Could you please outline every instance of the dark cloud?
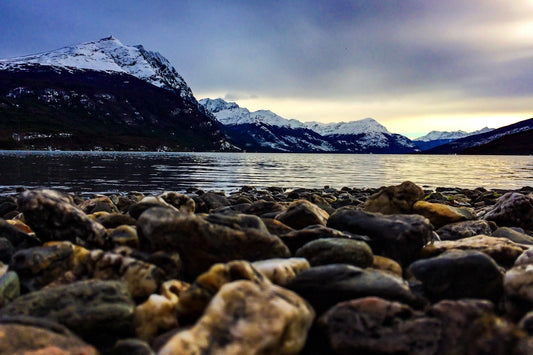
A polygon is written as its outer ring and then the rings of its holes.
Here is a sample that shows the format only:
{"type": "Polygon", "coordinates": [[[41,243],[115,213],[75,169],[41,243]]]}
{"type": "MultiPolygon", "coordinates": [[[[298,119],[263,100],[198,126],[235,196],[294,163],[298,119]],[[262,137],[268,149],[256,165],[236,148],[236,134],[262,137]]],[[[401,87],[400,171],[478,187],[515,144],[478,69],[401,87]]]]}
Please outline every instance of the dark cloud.
{"type": "Polygon", "coordinates": [[[528,0],[513,0],[512,4],[498,0],[367,0],[237,1],[193,0],[173,2],[158,0],[150,1],[68,1],[64,0],[32,1],[5,0],[0,3],[0,57],[20,55],[58,48],[64,45],[97,39],[112,34],[127,44],[142,44],[147,48],[159,51],[171,61],[192,87],[195,93],[227,93],[226,98],[236,100],[256,97],[374,101],[433,96],[436,101],[477,99],[495,97],[525,97],[533,95],[533,26],[520,28],[520,24],[533,24],[533,5],[528,0]]]}

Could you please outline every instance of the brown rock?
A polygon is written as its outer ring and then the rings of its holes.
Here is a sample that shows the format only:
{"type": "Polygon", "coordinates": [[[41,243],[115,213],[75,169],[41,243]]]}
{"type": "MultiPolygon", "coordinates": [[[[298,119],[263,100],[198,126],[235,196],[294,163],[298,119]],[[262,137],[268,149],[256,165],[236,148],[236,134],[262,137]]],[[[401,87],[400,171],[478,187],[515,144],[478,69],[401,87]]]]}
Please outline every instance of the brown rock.
{"type": "Polygon", "coordinates": [[[415,202],[424,198],[424,191],[417,185],[409,181],[406,181],[401,184],[396,186],[390,186],[382,189],[378,192],[368,198],[364,205],[364,210],[370,212],[377,212],[385,214],[399,214],[410,213],[415,202]]]}
{"type": "Polygon", "coordinates": [[[462,221],[475,219],[476,217],[475,213],[472,209],[464,207],[457,207],[449,206],[444,204],[427,202],[425,201],[416,201],[412,207],[412,211],[429,219],[436,229],[450,223],[454,223],[462,221]]]}
{"type": "Polygon", "coordinates": [[[392,259],[377,255],[374,255],[373,262],[371,266],[371,268],[391,273],[392,274],[401,277],[403,272],[401,265],[392,259]]]}
{"type": "Polygon", "coordinates": [[[221,354],[270,354],[275,355],[298,354],[305,344],[308,331],[313,321],[314,313],[311,307],[302,299],[292,292],[269,283],[258,284],[250,281],[236,281],[223,286],[209,305],[201,319],[191,328],[178,333],[167,342],[157,355],[163,355],[203,353],[221,354]]]}
{"type": "Polygon", "coordinates": [[[297,274],[310,268],[309,262],[304,258],[289,258],[287,259],[270,259],[253,262],[252,266],[268,278],[271,282],[280,286],[286,286],[297,274]]]}
{"type": "Polygon", "coordinates": [[[306,200],[298,200],[291,203],[286,211],[284,211],[277,215],[276,219],[289,226],[296,229],[301,229],[311,225],[320,224],[325,226],[329,217],[328,213],[316,205],[306,200]]]}

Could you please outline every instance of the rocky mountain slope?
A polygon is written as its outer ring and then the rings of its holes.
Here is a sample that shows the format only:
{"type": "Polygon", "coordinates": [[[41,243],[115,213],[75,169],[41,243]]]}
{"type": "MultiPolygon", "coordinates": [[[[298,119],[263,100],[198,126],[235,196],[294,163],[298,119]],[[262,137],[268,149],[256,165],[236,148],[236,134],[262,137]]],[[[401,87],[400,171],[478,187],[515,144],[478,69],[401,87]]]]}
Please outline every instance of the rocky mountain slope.
{"type": "Polygon", "coordinates": [[[514,124],[498,128],[488,132],[470,136],[436,147],[424,152],[430,154],[524,154],[533,154],[533,140],[528,140],[533,129],[533,117],[514,124]]]}
{"type": "Polygon", "coordinates": [[[36,55],[0,60],[0,148],[45,149],[62,149],[165,150],[223,150],[234,149],[220,129],[220,124],[198,104],[190,88],[168,61],[158,53],[149,51],[140,46],[125,46],[113,36],[103,39],[36,55]]]}
{"type": "Polygon", "coordinates": [[[222,99],[206,99],[198,101],[209,111],[225,126],[224,130],[234,144],[246,150],[260,151],[331,152],[354,153],[405,153],[417,151],[416,146],[406,137],[391,133],[383,126],[373,119],[369,118],[357,121],[335,123],[303,122],[292,119],[286,119],[268,110],[262,110],[251,112],[247,108],[242,108],[233,102],[227,102],[222,99]]]}

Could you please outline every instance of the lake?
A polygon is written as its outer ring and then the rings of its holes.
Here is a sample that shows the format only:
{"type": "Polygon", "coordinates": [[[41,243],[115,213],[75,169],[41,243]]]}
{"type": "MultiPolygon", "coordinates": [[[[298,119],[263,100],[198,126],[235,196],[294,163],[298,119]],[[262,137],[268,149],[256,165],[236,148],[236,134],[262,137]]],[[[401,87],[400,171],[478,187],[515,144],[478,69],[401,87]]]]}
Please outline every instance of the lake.
{"type": "Polygon", "coordinates": [[[408,179],[426,188],[445,187],[519,189],[524,186],[533,186],[533,156],[466,156],[444,155],[374,155],[340,154],[220,153],[166,153],[144,152],[58,152],[0,151],[0,193],[13,193],[17,187],[33,188],[44,187],[85,194],[136,191],[158,193],[165,190],[182,191],[190,187],[212,190],[234,191],[244,185],[262,187],[277,186],[291,188],[299,187],[310,188],[321,188],[328,185],[334,188],[349,187],[376,187],[397,184],[408,179]]]}

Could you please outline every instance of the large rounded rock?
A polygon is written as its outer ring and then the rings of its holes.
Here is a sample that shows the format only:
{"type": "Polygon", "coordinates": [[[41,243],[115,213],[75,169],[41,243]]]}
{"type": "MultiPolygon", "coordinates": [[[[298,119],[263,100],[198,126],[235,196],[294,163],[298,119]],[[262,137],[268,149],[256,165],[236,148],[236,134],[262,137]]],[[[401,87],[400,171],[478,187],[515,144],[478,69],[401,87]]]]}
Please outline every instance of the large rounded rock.
{"type": "Polygon", "coordinates": [[[424,191],[417,185],[409,181],[406,181],[401,184],[396,186],[390,186],[382,189],[378,192],[368,198],[364,205],[365,211],[372,212],[377,212],[385,214],[399,214],[410,213],[415,202],[424,198],[424,191]]]}
{"type": "Polygon", "coordinates": [[[464,251],[460,250],[451,250],[437,257],[417,261],[410,265],[407,271],[413,275],[422,282],[425,294],[430,298],[434,300],[468,298],[480,298],[496,300],[501,296],[503,289],[503,273],[500,268],[492,258],[485,254],[477,251],[471,250],[464,251]]]}
{"type": "Polygon", "coordinates": [[[439,236],[441,240],[456,240],[470,237],[480,235],[491,235],[492,233],[491,225],[488,221],[482,220],[475,220],[473,221],[466,221],[448,224],[440,228],[436,231],[439,236]]]}
{"type": "Polygon", "coordinates": [[[516,243],[524,244],[529,245],[533,245],[533,237],[528,235],[524,233],[513,228],[507,227],[500,227],[493,232],[492,236],[502,238],[506,238],[516,243]]]}
{"type": "Polygon", "coordinates": [[[291,203],[287,209],[276,216],[276,219],[289,226],[296,229],[301,229],[311,225],[321,224],[322,225],[326,225],[329,215],[327,212],[316,205],[306,200],[298,200],[291,203]]]}
{"type": "Polygon", "coordinates": [[[263,233],[268,234],[270,233],[268,229],[262,220],[262,219],[254,215],[245,214],[227,215],[220,214],[216,213],[213,213],[205,217],[208,222],[228,227],[235,229],[242,230],[255,229],[263,233]]]}
{"type": "Polygon", "coordinates": [[[365,235],[370,238],[369,244],[375,254],[385,256],[394,259],[404,266],[417,259],[420,251],[422,247],[433,240],[433,235],[432,226],[426,218],[418,215],[397,215],[387,216],[354,209],[339,209],[328,219],[328,227],[357,234],[365,235]]]}
{"type": "Polygon", "coordinates": [[[364,268],[373,264],[373,254],[371,249],[365,242],[348,239],[337,239],[329,238],[327,239],[319,239],[311,242],[305,245],[296,252],[295,256],[307,259],[312,266],[332,264],[348,264],[364,268]]]}
{"type": "Polygon", "coordinates": [[[130,334],[134,311],[134,304],[125,284],[114,281],[83,281],[64,286],[59,286],[45,289],[20,296],[0,310],[0,318],[4,316],[17,316],[24,315],[36,317],[42,317],[62,324],[84,338],[91,343],[115,336],[122,336],[130,334]]]}
{"type": "Polygon", "coordinates": [[[406,305],[396,302],[389,301],[375,297],[369,297],[341,303],[332,308],[319,319],[319,326],[323,329],[332,348],[336,354],[412,354],[420,355],[424,354],[431,355],[437,351],[441,333],[441,322],[434,318],[427,317],[421,312],[416,312],[406,305]]]}
{"type": "Polygon", "coordinates": [[[151,208],[141,215],[137,224],[137,228],[142,247],[146,250],[152,251],[161,250],[167,250],[177,251],[182,258],[186,275],[191,279],[208,270],[210,266],[216,263],[222,263],[234,260],[244,260],[253,261],[279,257],[289,257],[290,253],[288,249],[278,237],[260,231],[255,229],[239,230],[220,225],[210,223],[197,215],[185,215],[176,213],[171,210],[163,208],[151,208]]]}
{"type": "Polygon", "coordinates": [[[312,324],[314,316],[313,309],[302,299],[292,292],[269,283],[258,284],[250,281],[236,281],[223,286],[210,303],[203,316],[191,329],[180,332],[170,339],[157,354],[160,355],[187,354],[197,353],[230,354],[298,354],[305,344],[308,331],[312,324]]]}
{"type": "Polygon", "coordinates": [[[509,268],[521,254],[528,249],[528,246],[515,243],[505,238],[499,238],[482,235],[466,238],[454,241],[437,241],[423,248],[421,256],[426,258],[438,255],[446,251],[455,249],[464,250],[476,250],[484,253],[488,255],[501,265],[509,268]]]}
{"type": "Polygon", "coordinates": [[[99,353],[95,348],[87,344],[72,334],[61,334],[50,330],[28,325],[11,323],[0,324],[0,354],[27,355],[53,354],[64,355],[98,355],[99,353]]]}
{"type": "Polygon", "coordinates": [[[429,219],[435,228],[439,228],[447,224],[468,220],[472,220],[476,218],[476,214],[472,209],[464,207],[455,207],[443,204],[424,201],[417,201],[412,207],[412,211],[429,219]]]}
{"type": "Polygon", "coordinates": [[[432,306],[428,313],[441,321],[442,327],[442,334],[439,346],[438,354],[463,354],[465,345],[469,341],[467,328],[475,321],[487,315],[493,315],[495,307],[493,303],[487,300],[475,299],[464,299],[460,300],[443,300],[432,306]]]}
{"type": "Polygon", "coordinates": [[[533,230],[533,197],[515,192],[508,192],[498,199],[496,203],[483,217],[484,219],[496,222],[500,226],[520,227],[526,229],[533,230]]]}
{"type": "Polygon", "coordinates": [[[286,287],[296,292],[309,301],[319,314],[325,311],[338,303],[357,298],[373,296],[417,306],[421,304],[419,299],[412,293],[404,280],[389,273],[378,270],[361,268],[344,264],[333,264],[329,265],[313,267],[298,274],[286,287]]]}
{"type": "Polygon", "coordinates": [[[92,220],[81,210],[72,203],[71,199],[55,191],[49,190],[36,190],[32,191],[26,191],[21,194],[18,199],[19,208],[24,214],[26,222],[43,242],[50,241],[69,241],[82,246],[88,246],[106,247],[109,245],[104,227],[100,224],[92,220]]]}

